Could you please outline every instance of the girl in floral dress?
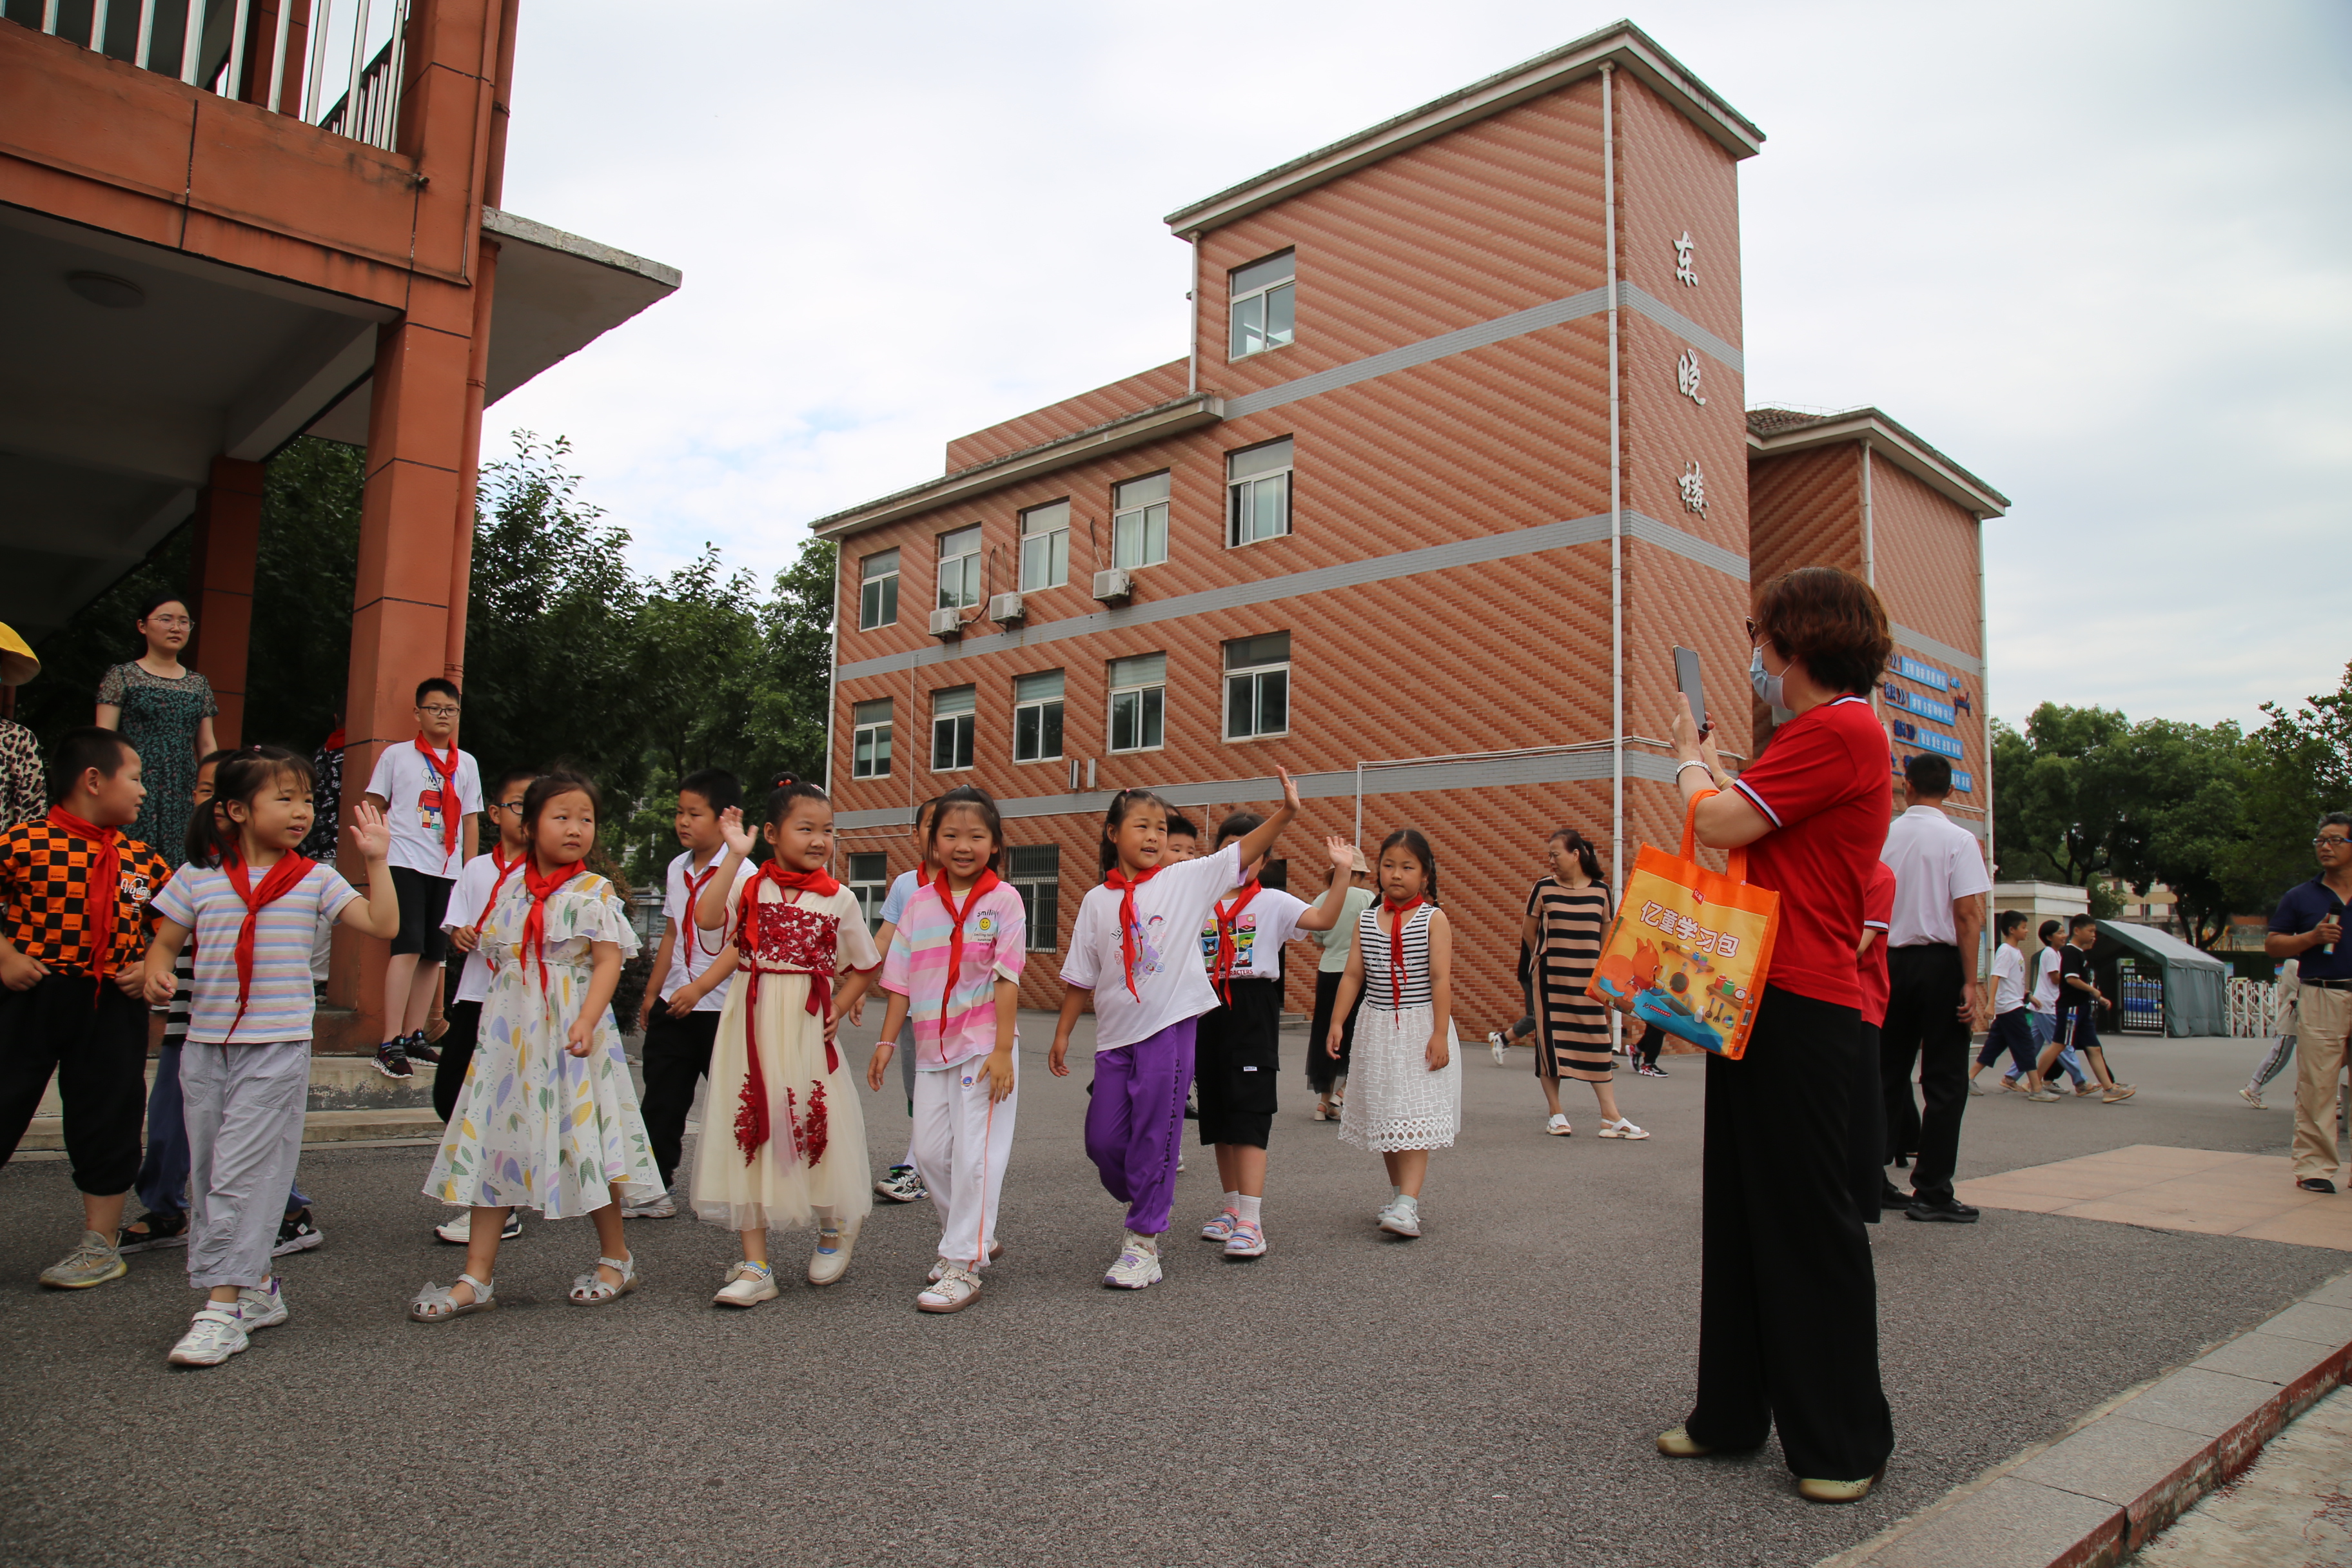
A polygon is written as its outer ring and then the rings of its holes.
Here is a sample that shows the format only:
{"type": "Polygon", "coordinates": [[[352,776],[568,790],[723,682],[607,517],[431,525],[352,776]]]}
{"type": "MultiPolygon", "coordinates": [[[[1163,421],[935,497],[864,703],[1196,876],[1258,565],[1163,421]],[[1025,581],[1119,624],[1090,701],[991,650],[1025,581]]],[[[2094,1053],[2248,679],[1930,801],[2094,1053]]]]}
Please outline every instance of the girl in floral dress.
{"type": "Polygon", "coordinates": [[[696,904],[695,920],[706,933],[731,927],[740,963],[719,1025],[708,1076],[704,1120],[691,1186],[697,1216],[740,1235],[743,1256],[715,1299],[717,1305],[748,1308],[779,1295],[768,1253],[768,1233],[818,1226],[818,1246],[807,1267],[810,1284],[827,1285],[842,1278],[872,1196],[856,1078],[833,1039],[835,1023],[866,991],[881,962],[856,897],[824,870],[833,850],[833,813],[828,796],[814,784],[786,780],[770,792],[763,835],[773,855],[747,883],[731,911],[729,890],[754,843],[737,807],[721,815],[727,855],[696,904]]]}
{"type": "Polygon", "coordinates": [[[187,605],[175,595],[159,595],[142,605],[135,626],[146,647],[141,658],[109,668],[97,691],[96,723],[118,731],[141,757],[147,795],[131,834],[156,849],[174,868],[184,861],[186,832],[200,758],[215,751],[214,721],[219,710],[205,677],[180,662],[194,628],[187,605]]]}
{"type": "Polygon", "coordinates": [[[523,831],[530,847],[520,876],[507,879],[479,931],[478,948],[492,967],[491,991],[481,1015],[477,1051],[425,1189],[427,1195],[471,1209],[466,1270],[452,1288],[428,1284],[412,1302],[410,1316],[419,1321],[437,1321],[495,1306],[493,1268],[509,1210],[537,1208],[549,1221],[589,1214],[601,1245],[595,1268],[576,1278],[569,1298],[575,1305],[602,1305],[635,1289],[642,1279],[623,1237],[622,1205],[653,1198],[662,1188],[610,1003],[623,963],[639,945],[616,888],[581,864],[595,844],[598,795],[592,783],[577,773],[556,772],[534,781],[523,799],[523,831]]]}

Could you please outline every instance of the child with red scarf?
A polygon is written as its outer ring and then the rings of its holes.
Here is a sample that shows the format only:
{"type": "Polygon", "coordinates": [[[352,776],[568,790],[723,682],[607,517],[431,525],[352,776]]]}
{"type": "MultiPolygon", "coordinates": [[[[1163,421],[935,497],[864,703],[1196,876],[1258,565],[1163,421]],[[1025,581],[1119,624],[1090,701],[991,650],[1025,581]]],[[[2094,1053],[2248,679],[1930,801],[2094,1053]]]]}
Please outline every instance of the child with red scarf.
{"type": "Polygon", "coordinates": [[[190,1157],[188,1268],[191,1285],[209,1296],[168,1357],[175,1365],[213,1366],[247,1349],[250,1331],[287,1321],[289,1307],[270,1265],[283,1204],[301,1151],[315,1001],[308,958],[318,921],[335,920],[378,937],[391,935],[399,908],[387,863],[388,834],[378,813],[362,804],[350,832],[368,870],[369,894],[364,899],[337,872],[298,853],[313,823],[312,773],[308,759],[278,747],[248,747],[216,765],[212,808],[195,813],[187,836],[188,861],[152,904],[159,923],[145,963],[148,1000],[168,1003],[174,990],[173,961],[193,932],[196,939],[190,1015],[178,1075],[190,1157]]]}
{"type": "Polygon", "coordinates": [[[859,1226],[872,1204],[863,1118],[854,1074],[833,1037],[837,1018],[863,994],[880,962],[857,897],[825,870],[834,845],[833,807],[823,789],[789,779],[770,791],[762,834],[773,855],[732,899],[736,875],[755,845],[738,807],[719,818],[728,851],[697,901],[695,921],[706,934],[728,933],[739,961],[714,1042],[691,1191],[697,1216],[739,1234],[743,1252],[714,1304],[747,1309],[779,1294],[769,1256],[768,1233],[818,1226],[818,1241],[806,1270],[811,1285],[831,1285],[845,1273],[859,1226]]]}
{"type": "Polygon", "coordinates": [[[39,1277],[45,1287],[82,1289],[127,1273],[116,1245],[124,1203],[140,1166],[147,1026],[140,959],[148,940],[150,900],[173,874],[164,857],[123,831],[139,815],[145,794],[137,752],[112,730],[85,727],[64,733],[51,751],[48,812],[42,819],[15,824],[0,835],[0,1151],[12,1155],[55,1074],[58,1083],[73,1181],[82,1195],[84,1231],[78,1247],[39,1277]]]}
{"type": "Polygon", "coordinates": [[[1187,1090],[1193,1079],[1197,1023],[1220,1002],[1193,938],[1221,896],[1244,880],[1241,868],[1262,860],[1297,814],[1299,795],[1288,773],[1279,770],[1285,802],[1272,817],[1204,858],[1170,864],[1165,859],[1170,807],[1148,790],[1126,790],[1114,796],[1103,824],[1100,857],[1105,881],[1082,900],[1061,974],[1066,989],[1047,1064],[1054,1076],[1066,1076],[1071,1033],[1090,995],[1096,1011],[1095,1072],[1086,1120],[1086,1148],[1110,1195],[1129,1205],[1122,1249],[1103,1279],[1112,1289],[1144,1289],[1162,1279],[1159,1237],[1168,1230],[1187,1090]]]}
{"type": "MultiPolygon", "coordinates": [[[[1264,860],[1244,865],[1241,883],[1215,902],[1200,932],[1201,950],[1221,1004],[1197,1021],[1195,1069],[1200,1141],[1214,1149],[1223,1195],[1221,1209],[1201,1229],[1202,1239],[1221,1244],[1228,1259],[1261,1258],[1267,1249],[1262,1216],[1269,1136],[1277,1104],[1278,1035],[1282,1011],[1281,944],[1302,933],[1328,931],[1337,922],[1347,900],[1356,855],[1350,843],[1333,836],[1327,846],[1337,873],[1320,900],[1312,906],[1282,889],[1264,888],[1258,879],[1264,860]]],[[[1256,813],[1239,811],[1227,816],[1216,828],[1217,848],[1245,836],[1265,822],[1256,813]]]]}
{"type": "Polygon", "coordinates": [[[383,984],[388,1037],[376,1051],[375,1065],[387,1078],[412,1078],[412,1060],[437,1066],[440,1053],[426,1043],[426,1030],[447,949],[442,923],[455,880],[465,862],[479,854],[476,832],[484,800],[477,762],[456,745],[461,698],[454,683],[436,676],[420,682],[415,695],[419,732],[412,743],[388,745],[378,754],[364,795],[382,814],[391,834],[391,867],[400,902],[400,920],[392,940],[383,984]]]}
{"type": "Polygon", "coordinates": [[[494,1267],[510,1210],[531,1207],[551,1221],[588,1215],[601,1248],[592,1270],[576,1276],[567,1298],[575,1306],[602,1306],[635,1290],[642,1281],[624,1237],[623,1208],[660,1191],[658,1175],[611,1001],[625,961],[640,946],[621,889],[584,864],[595,849],[601,798],[593,782],[575,773],[557,771],[537,779],[525,793],[521,820],[528,854],[498,895],[479,930],[478,948],[492,971],[473,1063],[423,1191],[444,1204],[470,1208],[466,1269],[450,1288],[427,1283],[409,1305],[412,1321],[436,1323],[496,1306],[494,1267]]]}
{"type": "Polygon", "coordinates": [[[917,1301],[919,1310],[938,1314],[960,1310],[978,1297],[982,1270],[998,1252],[993,1229],[1017,1112],[1017,988],[1026,958],[1026,911],[1019,893],[997,876],[1003,836],[997,807],[984,791],[961,787],[937,801],[923,846],[925,862],[938,872],[913,893],[896,925],[879,983],[891,998],[866,1078],[869,1089],[881,1089],[903,1021],[912,1018],[914,1164],[943,1219],[938,1258],[917,1301]]]}

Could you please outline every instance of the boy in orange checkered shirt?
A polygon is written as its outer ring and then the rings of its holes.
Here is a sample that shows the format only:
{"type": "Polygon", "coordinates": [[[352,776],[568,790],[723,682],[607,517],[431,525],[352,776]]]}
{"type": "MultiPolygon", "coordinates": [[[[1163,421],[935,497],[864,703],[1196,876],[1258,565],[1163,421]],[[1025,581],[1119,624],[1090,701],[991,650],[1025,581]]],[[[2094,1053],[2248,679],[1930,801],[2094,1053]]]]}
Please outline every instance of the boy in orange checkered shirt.
{"type": "Polygon", "coordinates": [[[67,731],[52,754],[47,818],[14,826],[0,835],[0,1138],[12,1156],[55,1073],[63,1102],[65,1140],[75,1184],[83,1194],[85,1233],[79,1246],[40,1276],[41,1284],[58,1289],[87,1289],[123,1276],[128,1269],[116,1247],[125,1200],[138,1173],[145,1096],[146,1008],[142,998],[142,967],[152,923],[148,903],[172,875],[164,858],[121,830],[138,816],[145,793],[138,753],[112,730],[88,728],[67,731]]]}

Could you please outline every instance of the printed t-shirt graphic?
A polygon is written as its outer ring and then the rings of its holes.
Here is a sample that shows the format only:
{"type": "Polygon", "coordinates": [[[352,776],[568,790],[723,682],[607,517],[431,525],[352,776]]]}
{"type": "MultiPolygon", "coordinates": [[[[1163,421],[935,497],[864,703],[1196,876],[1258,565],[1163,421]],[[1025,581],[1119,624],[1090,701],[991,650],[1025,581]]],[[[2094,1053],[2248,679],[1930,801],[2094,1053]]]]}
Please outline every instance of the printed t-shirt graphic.
{"type": "Polygon", "coordinates": [[[385,817],[391,838],[389,864],[443,879],[455,879],[469,847],[460,842],[453,851],[448,846],[447,819],[482,812],[483,805],[478,764],[470,753],[459,751],[454,780],[455,803],[446,800],[442,776],[410,740],[382,750],[364,791],[386,800],[385,817]]]}

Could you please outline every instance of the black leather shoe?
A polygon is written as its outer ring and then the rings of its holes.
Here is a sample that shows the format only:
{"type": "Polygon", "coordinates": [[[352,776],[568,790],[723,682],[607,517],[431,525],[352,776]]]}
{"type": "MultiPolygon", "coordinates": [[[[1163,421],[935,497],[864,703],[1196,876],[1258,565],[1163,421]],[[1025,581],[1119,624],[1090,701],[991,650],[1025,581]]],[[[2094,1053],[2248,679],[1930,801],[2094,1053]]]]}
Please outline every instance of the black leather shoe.
{"type": "Polygon", "coordinates": [[[1890,1182],[1882,1180],[1882,1204],[1884,1207],[1899,1208],[1906,1207],[1916,1201],[1913,1195],[1904,1192],[1890,1182]]]}
{"type": "Polygon", "coordinates": [[[1906,1210],[1907,1218],[1918,1221],[1937,1221],[1959,1224],[1975,1223],[1980,1215],[1978,1208],[1961,1204],[1955,1199],[1935,1204],[1919,1201],[1913,1202],[1906,1210]]]}
{"type": "Polygon", "coordinates": [[[2309,1192],[2332,1194],[2337,1191],[2334,1184],[2329,1178],[2300,1178],[2296,1184],[2300,1189],[2309,1192]]]}

